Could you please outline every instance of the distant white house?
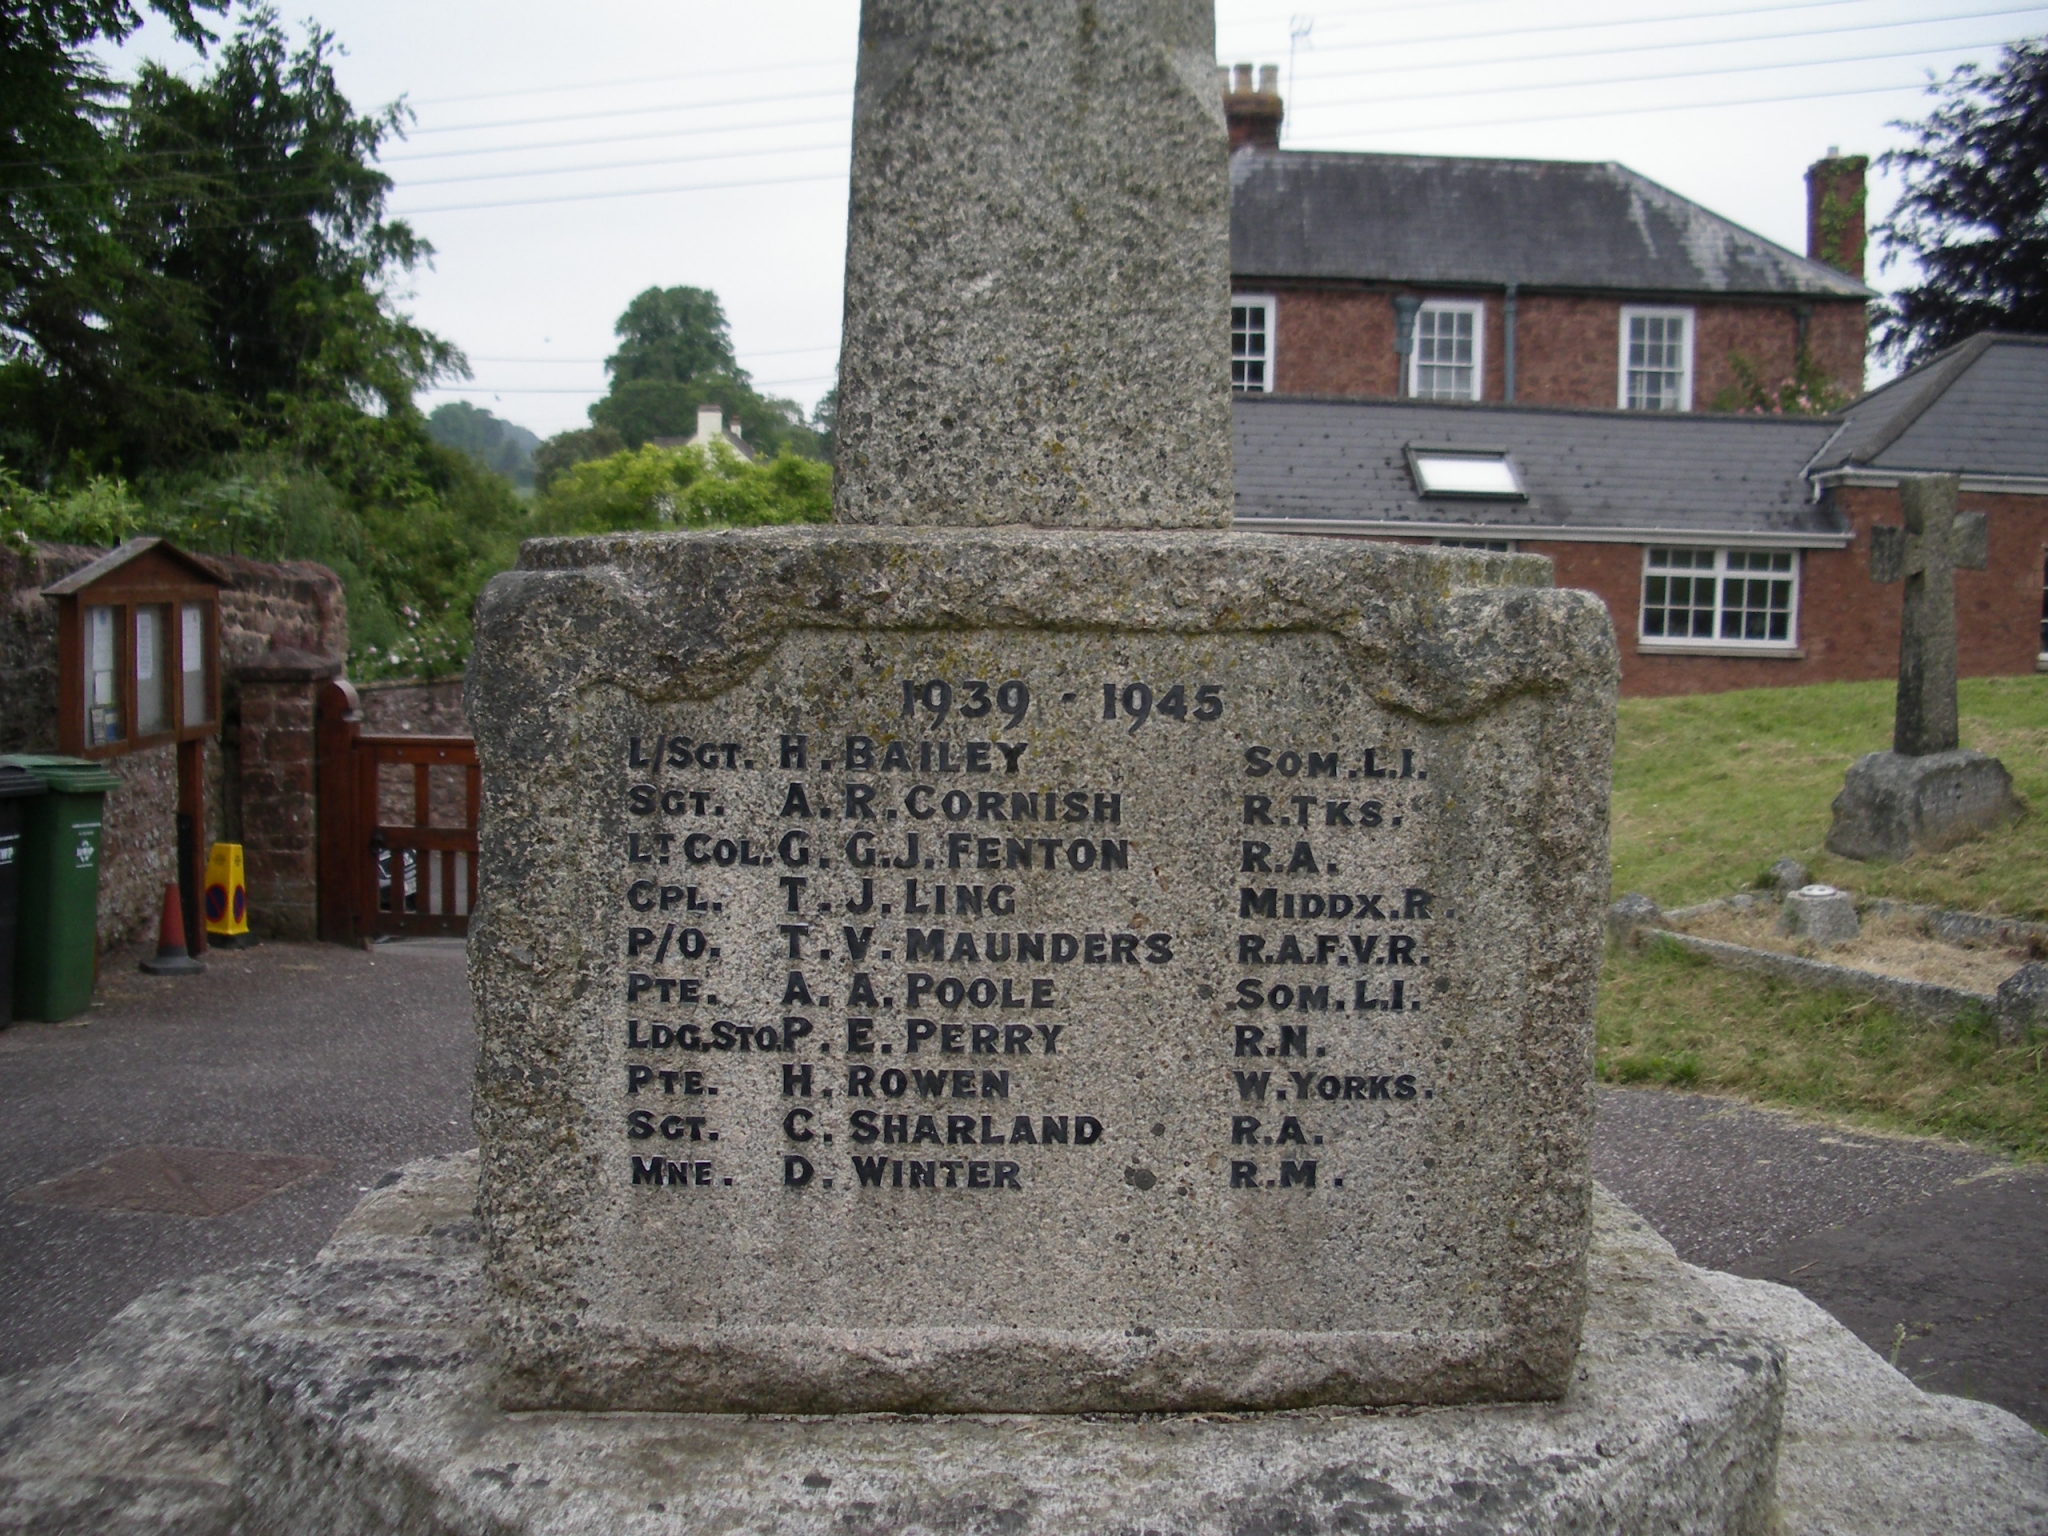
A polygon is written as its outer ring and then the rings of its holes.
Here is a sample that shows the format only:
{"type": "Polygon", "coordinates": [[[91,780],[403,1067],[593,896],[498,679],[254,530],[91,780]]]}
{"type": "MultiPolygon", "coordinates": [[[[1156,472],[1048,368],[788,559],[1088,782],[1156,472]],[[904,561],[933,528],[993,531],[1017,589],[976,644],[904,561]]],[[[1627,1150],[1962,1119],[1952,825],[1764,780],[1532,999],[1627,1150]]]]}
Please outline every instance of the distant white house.
{"type": "Polygon", "coordinates": [[[751,461],[757,458],[757,452],[743,440],[741,425],[735,417],[728,425],[722,407],[715,405],[703,405],[698,408],[697,431],[690,437],[658,437],[651,440],[655,446],[666,448],[695,446],[709,448],[713,443],[722,442],[743,459],[751,461]]]}

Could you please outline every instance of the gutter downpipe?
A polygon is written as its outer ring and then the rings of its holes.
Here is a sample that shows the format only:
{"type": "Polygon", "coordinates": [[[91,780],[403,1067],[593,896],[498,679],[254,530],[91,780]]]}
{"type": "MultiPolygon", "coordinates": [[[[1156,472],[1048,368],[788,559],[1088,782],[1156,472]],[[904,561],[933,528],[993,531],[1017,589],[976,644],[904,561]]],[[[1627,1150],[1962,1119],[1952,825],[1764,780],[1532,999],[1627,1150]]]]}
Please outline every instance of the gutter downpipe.
{"type": "Polygon", "coordinates": [[[1506,403],[1514,403],[1516,399],[1518,284],[1509,282],[1505,289],[1503,322],[1504,328],[1503,362],[1504,366],[1504,399],[1506,403]]]}
{"type": "Polygon", "coordinates": [[[1408,360],[1413,351],[1415,323],[1422,301],[1412,295],[1398,294],[1393,299],[1396,321],[1395,350],[1399,359],[1397,382],[1397,398],[1409,397],[1409,373],[1408,360]]]}

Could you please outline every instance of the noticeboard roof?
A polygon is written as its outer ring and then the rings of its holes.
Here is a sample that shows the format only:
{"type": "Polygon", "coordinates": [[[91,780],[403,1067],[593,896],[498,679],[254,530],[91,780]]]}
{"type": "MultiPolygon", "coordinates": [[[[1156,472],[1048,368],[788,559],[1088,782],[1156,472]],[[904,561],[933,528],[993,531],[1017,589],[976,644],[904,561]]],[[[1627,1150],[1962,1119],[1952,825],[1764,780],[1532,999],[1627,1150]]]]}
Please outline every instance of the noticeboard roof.
{"type": "Polygon", "coordinates": [[[184,551],[160,537],[149,536],[132,539],[43,589],[43,596],[50,597],[75,596],[125,570],[147,557],[152,557],[150,564],[171,564],[185,579],[215,587],[231,585],[231,580],[203,558],[184,551]]]}

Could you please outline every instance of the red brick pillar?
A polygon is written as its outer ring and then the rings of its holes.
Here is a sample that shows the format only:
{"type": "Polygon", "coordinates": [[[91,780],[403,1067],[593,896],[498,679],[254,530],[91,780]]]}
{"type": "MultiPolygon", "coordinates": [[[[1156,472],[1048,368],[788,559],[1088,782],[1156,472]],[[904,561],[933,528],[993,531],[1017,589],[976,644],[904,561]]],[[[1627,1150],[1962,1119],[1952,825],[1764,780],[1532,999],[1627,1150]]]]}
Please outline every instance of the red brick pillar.
{"type": "Polygon", "coordinates": [[[319,852],[316,767],[317,700],[322,689],[342,671],[339,662],[325,658],[272,656],[239,670],[241,823],[252,930],[272,938],[311,941],[318,937],[319,852]]]}
{"type": "Polygon", "coordinates": [[[1864,277],[1866,245],[1866,176],[1869,160],[1865,155],[1842,156],[1831,147],[1828,155],[1807,169],[1808,209],[1807,253],[1810,260],[1821,262],[1859,280],[1864,277]]]}

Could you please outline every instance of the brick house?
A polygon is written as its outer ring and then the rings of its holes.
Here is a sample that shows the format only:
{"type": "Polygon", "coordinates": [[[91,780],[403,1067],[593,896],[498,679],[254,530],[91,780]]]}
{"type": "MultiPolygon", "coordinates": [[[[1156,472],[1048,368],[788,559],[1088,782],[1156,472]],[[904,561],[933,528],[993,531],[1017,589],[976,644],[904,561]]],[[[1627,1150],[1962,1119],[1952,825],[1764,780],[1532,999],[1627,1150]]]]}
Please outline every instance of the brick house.
{"type": "Polygon", "coordinates": [[[1232,139],[1232,375],[1240,392],[1360,398],[1409,398],[1683,412],[1709,409],[1739,386],[1742,370],[1772,386],[1796,375],[1802,357],[1846,399],[1863,390],[1867,302],[1876,296],[1863,282],[1865,157],[1831,154],[1808,170],[1808,254],[1796,255],[1618,164],[1280,150],[1276,71],[1239,66],[1224,88],[1232,139]]]}
{"type": "Polygon", "coordinates": [[[1990,569],[1956,574],[1960,668],[1967,676],[2034,672],[2048,648],[2048,338],[1982,334],[1827,417],[1600,410],[1427,400],[1350,400],[1243,394],[1234,408],[1238,529],[1471,545],[1550,556],[1558,584],[1596,591],[1608,604],[1621,643],[1624,693],[1643,695],[1887,677],[1895,674],[1902,590],[1868,578],[1869,528],[1900,523],[1897,476],[1910,470],[1960,473],[1963,508],[1989,514],[1990,569]]]}

